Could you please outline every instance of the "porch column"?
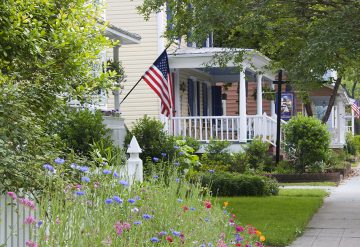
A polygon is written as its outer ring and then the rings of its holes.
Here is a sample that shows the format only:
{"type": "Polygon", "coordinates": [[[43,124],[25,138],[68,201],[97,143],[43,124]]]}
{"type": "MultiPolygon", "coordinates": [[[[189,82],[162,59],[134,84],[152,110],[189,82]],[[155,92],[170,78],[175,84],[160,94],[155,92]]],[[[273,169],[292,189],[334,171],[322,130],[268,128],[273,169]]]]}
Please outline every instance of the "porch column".
{"type": "Polygon", "coordinates": [[[354,111],[351,107],[351,127],[353,137],[355,133],[355,118],[354,120],[355,116],[354,111]]]}
{"type": "MultiPolygon", "coordinates": [[[[274,118],[275,118],[276,115],[275,110],[275,101],[273,100],[270,101],[271,117],[274,118]]],[[[275,90],[275,87],[272,81],[270,81],[270,88],[273,90],[275,90]]]]}
{"type": "Polygon", "coordinates": [[[263,107],[262,92],[262,76],[263,75],[259,74],[257,76],[257,99],[256,97],[257,101],[257,115],[262,115],[263,111],[263,107]]]}
{"type": "MultiPolygon", "coordinates": [[[[120,81],[116,81],[116,88],[113,92],[114,96],[114,106],[115,112],[119,113],[120,111],[120,81]]],[[[113,47],[113,61],[116,63],[120,62],[119,61],[119,46],[117,45],[113,47]]]]}
{"type": "Polygon", "coordinates": [[[244,69],[240,72],[239,89],[239,137],[239,142],[246,142],[247,140],[247,124],[246,105],[246,89],[245,72],[245,68],[242,68],[244,69]]]}
{"type": "Polygon", "coordinates": [[[174,75],[174,101],[176,114],[174,115],[178,117],[181,116],[181,108],[180,91],[180,69],[175,69],[173,70],[175,74],[174,75]]]}

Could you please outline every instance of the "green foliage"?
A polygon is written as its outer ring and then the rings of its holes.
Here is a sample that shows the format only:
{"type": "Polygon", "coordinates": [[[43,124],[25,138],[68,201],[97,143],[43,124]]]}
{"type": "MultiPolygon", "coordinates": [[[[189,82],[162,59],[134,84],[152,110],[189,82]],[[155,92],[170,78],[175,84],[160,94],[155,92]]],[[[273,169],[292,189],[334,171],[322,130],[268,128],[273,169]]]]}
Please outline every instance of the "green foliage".
{"type": "Polygon", "coordinates": [[[270,155],[268,153],[269,147],[268,143],[264,142],[259,138],[257,138],[253,140],[244,148],[246,156],[248,157],[248,162],[250,166],[250,168],[255,169],[266,167],[270,168],[270,166],[272,162],[270,155]]]}
{"type": "Polygon", "coordinates": [[[239,153],[234,153],[232,154],[232,158],[231,167],[229,167],[229,171],[232,172],[241,173],[245,173],[250,170],[249,163],[249,159],[246,153],[244,152],[237,152],[239,153]]]}
{"type": "Polygon", "coordinates": [[[356,135],[353,137],[353,141],[357,152],[360,153],[360,135],[356,135]]]}
{"type": "Polygon", "coordinates": [[[113,147],[111,139],[110,131],[103,123],[103,116],[102,111],[98,110],[94,112],[88,109],[80,109],[68,108],[67,112],[64,114],[63,118],[58,119],[54,128],[59,136],[64,142],[68,148],[75,150],[78,154],[89,155],[91,148],[91,144],[102,141],[103,150],[109,147],[113,147]]]}
{"type": "Polygon", "coordinates": [[[232,162],[232,157],[230,153],[227,149],[229,148],[230,144],[230,142],[226,141],[215,140],[211,140],[205,149],[205,153],[202,155],[201,159],[202,165],[201,169],[204,171],[210,170],[223,171],[227,171],[231,168],[232,162]]]}
{"type": "Polygon", "coordinates": [[[133,136],[135,136],[142,150],[140,157],[143,161],[150,159],[162,157],[161,153],[166,153],[168,159],[174,157],[174,152],[175,138],[169,135],[164,131],[164,127],[162,123],[158,120],[149,117],[146,115],[142,118],[137,120],[130,132],[128,132],[125,138],[125,147],[129,145],[131,140],[133,136]]]}
{"type": "Polygon", "coordinates": [[[346,162],[348,155],[344,150],[330,150],[329,155],[328,162],[327,160],[326,168],[330,169],[339,168],[341,169],[345,167],[346,162]]]}
{"type": "Polygon", "coordinates": [[[208,172],[201,175],[202,180],[202,184],[209,187],[213,194],[219,196],[254,196],[275,195],[279,192],[278,183],[274,180],[263,176],[253,175],[246,175],[234,173],[222,172],[208,172]]]}
{"type": "Polygon", "coordinates": [[[311,117],[298,116],[293,118],[284,126],[285,136],[285,151],[288,158],[295,168],[297,172],[302,172],[309,171],[313,168],[319,167],[320,169],[322,163],[327,161],[329,152],[330,136],[326,126],[316,119],[311,117]]]}
{"type": "Polygon", "coordinates": [[[276,165],[276,166],[273,172],[273,173],[278,174],[295,174],[296,172],[295,168],[290,162],[283,160],[276,165]]]}
{"type": "Polygon", "coordinates": [[[356,155],[357,151],[357,146],[356,148],[355,140],[354,136],[350,133],[349,132],[346,136],[346,144],[345,149],[347,153],[352,155],[356,155]]]}
{"type": "Polygon", "coordinates": [[[111,167],[119,167],[125,164],[127,159],[126,156],[125,150],[117,146],[113,145],[106,145],[106,144],[103,139],[100,140],[91,145],[91,150],[90,152],[91,160],[95,161],[98,165],[103,164],[107,164],[111,167]]]}

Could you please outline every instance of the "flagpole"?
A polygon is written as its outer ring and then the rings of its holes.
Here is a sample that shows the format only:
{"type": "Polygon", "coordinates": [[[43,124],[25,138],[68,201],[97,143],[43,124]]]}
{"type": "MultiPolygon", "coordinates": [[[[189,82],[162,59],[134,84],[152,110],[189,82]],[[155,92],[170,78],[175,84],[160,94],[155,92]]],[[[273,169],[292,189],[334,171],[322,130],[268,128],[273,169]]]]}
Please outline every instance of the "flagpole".
{"type": "Polygon", "coordinates": [[[126,101],[125,100],[128,96],[140,82],[143,78],[143,76],[141,76],[141,77],[138,81],[131,89],[126,95],[120,103],[120,105],[124,102],[122,101],[126,101]]]}

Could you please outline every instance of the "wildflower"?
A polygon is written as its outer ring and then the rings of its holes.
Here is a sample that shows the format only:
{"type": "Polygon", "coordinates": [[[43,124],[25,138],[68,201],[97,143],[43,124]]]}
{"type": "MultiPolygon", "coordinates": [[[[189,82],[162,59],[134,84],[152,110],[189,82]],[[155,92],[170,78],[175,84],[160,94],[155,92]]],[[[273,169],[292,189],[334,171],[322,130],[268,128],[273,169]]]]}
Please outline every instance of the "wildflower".
{"type": "Polygon", "coordinates": [[[178,162],[174,162],[175,167],[176,166],[179,166],[181,164],[178,162]]]}
{"type": "Polygon", "coordinates": [[[143,223],[140,221],[136,221],[135,220],[134,225],[141,225],[143,223]]]}
{"type": "Polygon", "coordinates": [[[179,198],[179,199],[176,200],[180,203],[184,201],[183,200],[179,198]]]}
{"type": "Polygon", "coordinates": [[[130,184],[128,182],[124,180],[120,180],[119,183],[124,186],[128,186],[130,184]]]}
{"type": "Polygon", "coordinates": [[[121,223],[120,222],[116,222],[114,226],[116,231],[117,235],[120,235],[118,236],[122,235],[123,231],[123,228],[121,223]]]}
{"type": "Polygon", "coordinates": [[[100,183],[98,182],[94,182],[94,188],[96,188],[100,187],[100,183]]]}
{"type": "Polygon", "coordinates": [[[126,222],[125,222],[122,224],[124,229],[129,230],[131,227],[130,223],[126,222]]]}
{"type": "Polygon", "coordinates": [[[75,188],[79,190],[82,189],[82,185],[81,184],[77,184],[76,186],[75,184],[75,188]]]}
{"type": "Polygon", "coordinates": [[[198,247],[206,247],[206,244],[202,244],[198,247]]]}
{"type": "Polygon", "coordinates": [[[215,171],[211,169],[212,170],[208,170],[209,173],[214,173],[215,171]]]}
{"type": "Polygon", "coordinates": [[[257,236],[261,236],[262,234],[260,231],[256,230],[255,233],[257,236]]]}
{"type": "Polygon", "coordinates": [[[165,231],[161,231],[159,234],[159,236],[163,236],[167,235],[167,232],[165,231]]]}
{"type": "Polygon", "coordinates": [[[70,167],[73,169],[80,169],[80,168],[76,163],[72,163],[71,165],[70,163],[70,167]]]}
{"type": "Polygon", "coordinates": [[[29,225],[37,223],[36,222],[36,220],[33,216],[29,215],[31,216],[27,216],[24,221],[24,224],[28,224],[29,225]]]}
{"type": "Polygon", "coordinates": [[[17,196],[15,192],[7,192],[7,196],[8,195],[14,200],[18,199],[17,198],[17,196]]]}
{"type": "Polygon", "coordinates": [[[149,219],[153,218],[154,217],[148,214],[143,214],[142,218],[143,216],[143,218],[148,220],[149,219]]]}
{"type": "Polygon", "coordinates": [[[113,196],[113,200],[119,204],[123,203],[123,201],[120,197],[116,196],[113,196]]]}
{"type": "Polygon", "coordinates": [[[113,199],[109,198],[108,197],[105,201],[106,204],[112,204],[113,203],[113,199]]]}
{"type": "Polygon", "coordinates": [[[161,241],[156,237],[152,237],[150,241],[154,243],[161,241]]]}
{"type": "Polygon", "coordinates": [[[172,234],[175,236],[180,236],[181,233],[177,231],[172,231],[172,234]]]}
{"type": "Polygon", "coordinates": [[[138,196],[135,196],[135,200],[137,200],[137,201],[142,199],[138,196]]]}
{"type": "Polygon", "coordinates": [[[235,234],[235,241],[238,242],[242,242],[243,240],[243,238],[239,235],[241,234],[235,234]]]}
{"type": "Polygon", "coordinates": [[[81,196],[85,194],[85,192],[83,191],[78,191],[75,193],[77,196],[81,196]]]}
{"type": "Polygon", "coordinates": [[[179,148],[179,146],[175,145],[174,148],[176,150],[180,149],[179,148]]]}
{"type": "Polygon", "coordinates": [[[197,210],[193,207],[190,207],[191,212],[192,211],[193,211],[197,210]]]}
{"type": "Polygon", "coordinates": [[[184,206],[183,207],[183,211],[185,212],[189,210],[189,209],[186,205],[184,206]]]}
{"type": "Polygon", "coordinates": [[[229,202],[227,201],[224,202],[224,207],[227,207],[229,204],[229,202]]]}
{"type": "Polygon", "coordinates": [[[41,221],[40,219],[37,223],[37,227],[40,227],[43,223],[42,219],[41,221]]]}
{"type": "Polygon", "coordinates": [[[263,242],[266,240],[265,236],[263,235],[260,236],[260,241],[263,242]]]}
{"type": "Polygon", "coordinates": [[[165,153],[161,153],[162,158],[163,157],[166,157],[168,155],[165,153]]]}
{"type": "Polygon", "coordinates": [[[128,198],[128,202],[132,204],[135,203],[135,199],[130,198],[129,200],[128,198]]]}
{"type": "Polygon", "coordinates": [[[260,242],[256,242],[255,245],[257,247],[263,247],[263,244],[260,242]]]}
{"type": "Polygon", "coordinates": [[[178,183],[180,182],[180,179],[178,178],[177,177],[175,181],[178,183]]]}
{"type": "Polygon", "coordinates": [[[37,247],[38,245],[34,242],[30,240],[27,240],[25,243],[26,247],[37,247]]]}
{"type": "Polygon", "coordinates": [[[108,175],[113,173],[109,170],[105,169],[103,170],[103,174],[108,175]]]}
{"type": "Polygon", "coordinates": [[[236,226],[235,228],[236,232],[244,232],[244,228],[241,226],[236,226]]]}
{"type": "Polygon", "coordinates": [[[139,209],[135,207],[131,209],[131,212],[136,213],[140,212],[139,211],[139,209]]]}
{"type": "Polygon", "coordinates": [[[59,218],[58,219],[57,217],[55,222],[58,226],[61,222],[59,218]]]}
{"type": "Polygon", "coordinates": [[[59,158],[57,158],[53,161],[59,165],[63,164],[65,161],[64,159],[57,157],[59,158]]]}
{"type": "Polygon", "coordinates": [[[102,241],[103,246],[104,245],[108,245],[109,247],[112,243],[112,241],[109,235],[105,240],[102,241]]]}
{"type": "Polygon", "coordinates": [[[113,173],[113,175],[115,178],[119,178],[120,177],[116,171],[113,173]]]}
{"type": "Polygon", "coordinates": [[[205,218],[204,220],[205,222],[209,222],[210,221],[209,218],[205,218]]]}
{"type": "Polygon", "coordinates": [[[51,172],[54,172],[55,171],[53,167],[52,166],[48,164],[44,164],[43,167],[45,169],[51,172]]]}
{"type": "Polygon", "coordinates": [[[184,153],[185,152],[181,151],[180,150],[179,155],[183,155],[184,153]]]}
{"type": "Polygon", "coordinates": [[[85,173],[89,171],[89,167],[85,166],[80,166],[82,167],[78,168],[80,171],[85,173]]]}
{"type": "Polygon", "coordinates": [[[209,209],[213,206],[212,205],[210,201],[206,200],[204,203],[205,207],[209,209]]]}
{"type": "Polygon", "coordinates": [[[172,240],[171,236],[166,236],[166,241],[169,241],[167,242],[172,243],[173,242],[173,238],[172,240]]]}
{"type": "Polygon", "coordinates": [[[158,179],[160,177],[158,175],[154,175],[153,177],[154,179],[158,179]]]}
{"type": "Polygon", "coordinates": [[[84,176],[80,179],[84,182],[89,183],[90,182],[90,178],[85,176],[84,176]]]}
{"type": "Polygon", "coordinates": [[[159,160],[157,157],[153,157],[153,161],[156,162],[160,161],[159,160]]]}
{"type": "Polygon", "coordinates": [[[25,198],[21,198],[20,200],[19,198],[19,203],[25,206],[30,208],[31,209],[35,209],[35,202],[29,199],[25,198]]]}

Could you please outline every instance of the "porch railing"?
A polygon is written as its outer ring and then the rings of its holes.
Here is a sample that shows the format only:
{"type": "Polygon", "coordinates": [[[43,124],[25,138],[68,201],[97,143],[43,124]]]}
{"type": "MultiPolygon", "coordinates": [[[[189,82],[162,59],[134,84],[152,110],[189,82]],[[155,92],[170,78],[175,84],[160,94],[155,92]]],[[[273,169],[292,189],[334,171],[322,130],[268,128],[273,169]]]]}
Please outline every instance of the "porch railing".
{"type": "Polygon", "coordinates": [[[256,137],[261,136],[263,140],[275,145],[276,141],[276,120],[264,114],[265,115],[247,115],[247,126],[240,126],[240,116],[201,116],[179,117],[172,117],[172,134],[176,136],[188,136],[196,139],[202,142],[208,142],[212,139],[225,140],[232,142],[238,142],[239,138],[240,128],[247,127],[247,140],[252,140],[256,137]]]}

